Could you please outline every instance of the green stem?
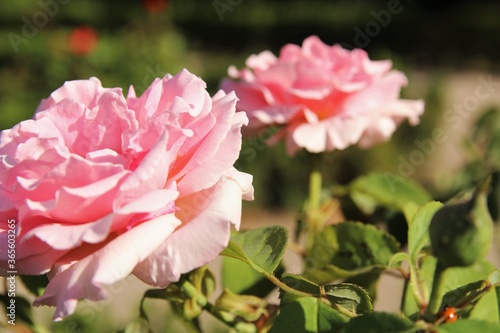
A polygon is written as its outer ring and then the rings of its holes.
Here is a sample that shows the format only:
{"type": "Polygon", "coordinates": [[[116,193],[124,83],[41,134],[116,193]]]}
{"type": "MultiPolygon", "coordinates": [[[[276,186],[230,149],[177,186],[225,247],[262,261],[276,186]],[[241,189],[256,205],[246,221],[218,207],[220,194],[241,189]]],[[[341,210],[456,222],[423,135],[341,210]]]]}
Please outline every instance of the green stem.
{"type": "Polygon", "coordinates": [[[441,265],[438,260],[434,274],[433,284],[429,302],[426,312],[426,317],[432,316],[433,317],[438,313],[441,303],[441,299],[443,295],[444,287],[444,274],[446,268],[441,265]]]}
{"type": "Polygon", "coordinates": [[[210,313],[215,317],[229,326],[234,328],[238,332],[256,332],[255,325],[237,320],[238,319],[229,319],[228,316],[225,316],[211,303],[208,300],[203,294],[199,292],[193,284],[187,279],[183,279],[179,284],[181,289],[187,296],[196,300],[197,304],[210,313]]]}
{"type": "Polygon", "coordinates": [[[403,290],[403,294],[401,299],[400,308],[401,313],[405,313],[406,293],[407,295],[408,290],[411,286],[410,285],[410,278],[405,278],[403,290]]]}
{"type": "MultiPolygon", "coordinates": [[[[304,297],[316,297],[319,295],[314,295],[309,293],[297,290],[290,287],[281,281],[275,276],[266,272],[264,272],[264,276],[267,278],[280,289],[288,293],[293,294],[297,296],[304,297]]],[[[351,318],[355,316],[355,314],[354,313],[335,304],[328,302],[330,305],[338,311],[351,318]]],[[[321,296],[324,296],[324,292],[321,292],[321,296]]],[[[321,301],[321,298],[318,298],[318,301],[321,301]]]]}
{"type": "Polygon", "coordinates": [[[297,290],[287,285],[272,274],[271,274],[267,272],[263,272],[264,276],[279,288],[284,291],[288,293],[293,294],[297,296],[307,297],[308,296],[313,296],[312,294],[305,292],[297,290]]]}
{"type": "Polygon", "coordinates": [[[309,196],[306,210],[308,227],[308,234],[306,248],[310,250],[316,236],[322,229],[323,222],[321,218],[321,198],[322,184],[321,161],[322,155],[316,154],[311,155],[311,169],[309,181],[309,196]]]}

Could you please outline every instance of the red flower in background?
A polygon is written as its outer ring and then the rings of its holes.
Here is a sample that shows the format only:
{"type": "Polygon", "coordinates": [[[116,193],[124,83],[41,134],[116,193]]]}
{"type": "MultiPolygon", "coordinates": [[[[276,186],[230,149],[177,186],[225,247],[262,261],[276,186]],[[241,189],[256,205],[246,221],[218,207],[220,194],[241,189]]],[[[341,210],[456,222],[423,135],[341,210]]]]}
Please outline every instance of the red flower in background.
{"type": "Polygon", "coordinates": [[[86,26],[81,26],[74,29],[71,33],[69,37],[69,47],[71,52],[76,55],[80,56],[84,56],[92,52],[95,48],[97,44],[98,40],[98,36],[96,31],[92,27],[86,26]]]}
{"type": "Polygon", "coordinates": [[[151,12],[152,13],[158,13],[164,10],[167,6],[169,1],[167,0],[142,0],[143,5],[147,11],[151,12]]]}

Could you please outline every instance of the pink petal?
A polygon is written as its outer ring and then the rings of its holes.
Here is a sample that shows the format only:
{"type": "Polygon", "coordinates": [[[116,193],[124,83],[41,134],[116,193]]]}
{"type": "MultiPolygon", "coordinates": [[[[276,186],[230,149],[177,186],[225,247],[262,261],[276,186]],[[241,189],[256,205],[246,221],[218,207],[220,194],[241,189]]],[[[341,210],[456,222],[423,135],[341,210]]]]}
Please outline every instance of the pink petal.
{"type": "Polygon", "coordinates": [[[246,66],[255,70],[265,70],[276,63],[277,59],[273,53],[269,51],[264,51],[256,55],[251,55],[246,61],[246,66]]]}
{"type": "Polygon", "coordinates": [[[326,147],[326,130],[323,124],[314,124],[304,123],[297,127],[293,132],[293,139],[299,147],[303,147],[310,152],[317,153],[325,151],[326,147]]]}
{"type": "MultiPolygon", "coordinates": [[[[65,99],[70,99],[78,103],[85,105],[90,108],[94,107],[98,100],[99,96],[110,89],[103,88],[100,81],[97,78],[93,77],[88,80],[78,80],[65,82],[64,85],[52,93],[49,98],[42,101],[35,112],[39,112],[47,109],[65,99]]],[[[118,87],[114,91],[121,91],[118,87]]]]}
{"type": "Polygon", "coordinates": [[[64,140],[64,144],[70,149],[70,152],[84,156],[88,150],[90,145],[90,139],[84,135],[84,122],[86,114],[89,110],[86,106],[73,100],[65,99],[45,110],[35,114],[35,119],[39,121],[40,126],[44,126],[44,122],[46,119],[50,119],[54,127],[56,127],[64,140]],[[41,118],[45,120],[40,122],[41,118]]]}
{"type": "Polygon", "coordinates": [[[218,119],[214,127],[204,140],[200,142],[197,149],[183,169],[179,174],[184,176],[178,182],[179,191],[184,195],[213,186],[232,166],[236,161],[239,155],[241,148],[241,127],[249,121],[243,112],[234,113],[234,107],[235,101],[234,94],[225,95],[221,92],[214,96],[213,106],[214,114],[218,119]]]}
{"type": "Polygon", "coordinates": [[[239,100],[238,105],[238,110],[253,110],[262,108],[271,105],[275,105],[275,100],[271,92],[267,88],[263,86],[245,82],[240,82],[238,83],[228,79],[222,81],[221,85],[221,89],[228,93],[234,91],[239,100]]]}
{"type": "MultiPolygon", "coordinates": [[[[130,221],[133,216],[137,214],[144,216],[144,213],[151,213],[161,210],[175,200],[178,194],[176,191],[166,190],[156,190],[148,193],[137,200],[125,206],[94,221],[80,224],[67,224],[53,223],[37,226],[26,232],[25,238],[37,237],[56,250],[68,250],[79,246],[84,242],[90,244],[95,244],[103,241],[108,237],[110,232],[124,229],[130,221]]],[[[27,220],[22,223],[27,226],[30,220],[27,220]]]]}
{"type": "Polygon", "coordinates": [[[124,180],[120,187],[114,203],[115,207],[120,207],[153,190],[164,188],[166,187],[170,163],[175,158],[177,151],[173,150],[167,151],[167,145],[169,141],[169,133],[166,128],[158,141],[154,146],[140,162],[136,169],[124,180]]]}
{"type": "Polygon", "coordinates": [[[42,295],[33,301],[35,306],[46,305],[56,306],[54,320],[59,320],[75,311],[78,300],[84,298],[92,300],[103,300],[106,296],[104,286],[109,285],[126,277],[130,274],[136,265],[150,255],[153,250],[163,243],[166,239],[180,223],[173,215],[164,215],[150,221],[143,223],[114,239],[99,250],[89,255],[53,277],[42,295]]]}
{"type": "Polygon", "coordinates": [[[133,272],[139,279],[153,286],[163,287],[178,280],[181,274],[206,264],[215,258],[228,245],[231,224],[239,227],[241,216],[241,204],[242,190],[239,184],[230,179],[226,179],[212,188],[177,200],[180,211],[176,214],[184,224],[177,230],[146,259],[139,264],[133,272]]]}
{"type": "Polygon", "coordinates": [[[121,153],[123,141],[123,137],[138,129],[138,123],[133,112],[128,109],[125,98],[121,94],[118,94],[113,91],[108,91],[101,96],[96,107],[88,114],[83,131],[90,141],[89,150],[92,151],[104,149],[110,149],[121,153]]]}

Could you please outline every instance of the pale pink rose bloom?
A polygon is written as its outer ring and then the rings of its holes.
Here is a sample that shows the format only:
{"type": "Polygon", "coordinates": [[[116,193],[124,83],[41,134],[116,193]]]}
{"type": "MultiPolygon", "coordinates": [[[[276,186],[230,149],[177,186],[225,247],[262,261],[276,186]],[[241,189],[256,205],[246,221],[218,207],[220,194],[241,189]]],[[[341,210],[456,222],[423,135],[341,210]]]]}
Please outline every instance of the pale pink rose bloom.
{"type": "Polygon", "coordinates": [[[328,46],[314,35],[304,40],[302,47],[292,44],[284,45],[278,58],[268,51],[248,57],[245,68],[239,71],[232,65],[228,71],[230,78],[223,79],[220,87],[227,92],[234,90],[239,99],[237,109],[246,111],[250,121],[248,134],[255,133],[262,129],[276,125],[280,128],[269,142],[274,143],[281,139],[285,140],[288,153],[292,155],[302,148],[314,153],[344,149],[349,146],[357,144],[362,147],[368,147],[388,139],[403,120],[408,119],[411,125],[417,124],[424,109],[424,103],[420,100],[404,100],[399,98],[401,87],[407,84],[407,77],[402,73],[391,69],[392,65],[390,61],[371,61],[363,49],[347,50],[338,45],[328,46]]]}
{"type": "Polygon", "coordinates": [[[15,268],[19,274],[48,274],[50,281],[43,295],[35,300],[35,304],[56,306],[54,319],[59,319],[74,312],[78,299],[100,300],[106,297],[105,287],[132,274],[152,286],[164,287],[179,279],[180,275],[210,262],[228,245],[231,224],[238,228],[241,220],[241,200],[253,198],[252,177],[233,168],[241,148],[241,127],[247,123],[247,116],[235,109],[237,99],[234,93],[217,92],[211,99],[202,80],[184,69],[179,74],[155,80],[141,97],[136,97],[132,86],[126,99],[119,88],[103,88],[97,79],[67,82],[40,104],[33,119],[22,122],[11,129],[0,132],[0,264],[3,275],[10,270],[7,264],[7,220],[16,219],[17,243],[15,268]]]}

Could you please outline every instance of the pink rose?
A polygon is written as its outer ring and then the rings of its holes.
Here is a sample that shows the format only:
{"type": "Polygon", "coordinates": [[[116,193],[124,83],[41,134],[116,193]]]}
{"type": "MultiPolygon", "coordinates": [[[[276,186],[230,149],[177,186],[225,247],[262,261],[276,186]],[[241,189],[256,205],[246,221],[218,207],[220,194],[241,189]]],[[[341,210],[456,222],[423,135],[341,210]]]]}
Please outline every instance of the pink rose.
{"type": "Polygon", "coordinates": [[[179,279],[180,275],[210,262],[228,245],[231,224],[239,228],[241,216],[241,198],[253,199],[252,177],[233,168],[241,147],[241,127],[247,123],[246,114],[235,111],[236,95],[220,91],[211,99],[202,80],[184,69],[180,74],[155,80],[141,97],[136,97],[132,86],[126,99],[119,88],[103,88],[97,79],[67,82],[39,105],[33,120],[25,120],[13,128],[0,133],[0,264],[3,275],[9,270],[6,249],[9,219],[16,219],[17,245],[15,268],[19,274],[48,274],[50,281],[43,295],[35,300],[35,305],[56,305],[54,319],[59,319],[74,312],[78,299],[101,300],[107,296],[104,287],[132,274],[152,286],[164,287],[179,279]]]}
{"type": "Polygon", "coordinates": [[[271,144],[284,137],[289,154],[293,155],[300,147],[314,153],[343,149],[354,144],[367,147],[389,138],[399,124],[407,117],[412,125],[419,123],[419,116],[423,113],[424,105],[422,101],[404,100],[399,98],[401,87],[407,84],[407,79],[403,73],[390,70],[392,65],[390,61],[371,61],[365,51],[360,49],[349,51],[338,45],[330,46],[326,45],[315,35],[304,40],[302,48],[297,45],[289,44],[283,47],[278,59],[269,50],[249,57],[246,62],[247,67],[239,71],[232,65],[227,72],[232,79],[224,79],[220,87],[227,92],[234,90],[240,100],[237,105],[237,109],[246,111],[250,119],[249,129],[255,131],[274,125],[283,126],[271,139],[271,144]]]}

